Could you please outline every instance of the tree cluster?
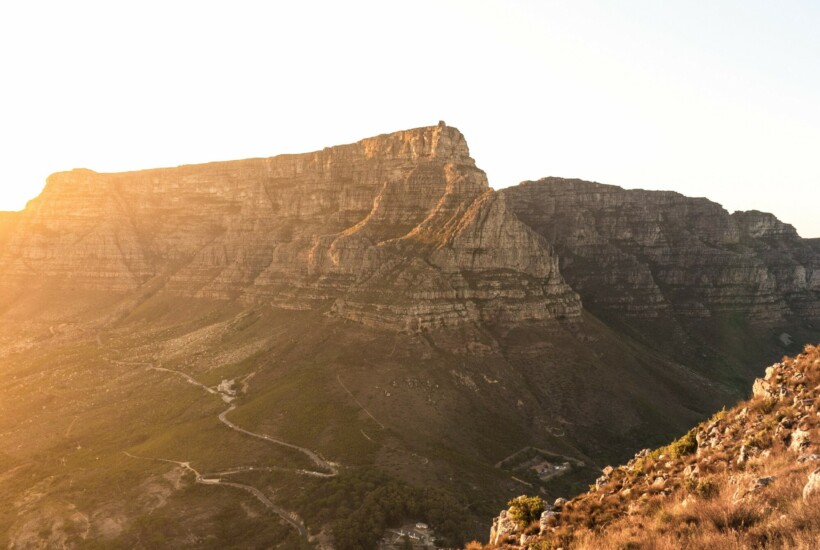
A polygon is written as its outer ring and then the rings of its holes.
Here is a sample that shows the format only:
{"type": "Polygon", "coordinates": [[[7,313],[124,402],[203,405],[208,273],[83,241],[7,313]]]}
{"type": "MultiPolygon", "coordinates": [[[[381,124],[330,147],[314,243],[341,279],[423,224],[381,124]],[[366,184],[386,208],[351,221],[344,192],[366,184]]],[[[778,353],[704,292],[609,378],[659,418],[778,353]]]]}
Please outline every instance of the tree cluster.
{"type": "Polygon", "coordinates": [[[413,487],[379,472],[361,470],[343,473],[329,482],[316,486],[305,492],[303,506],[306,511],[306,518],[319,523],[331,523],[335,546],[340,550],[365,550],[375,547],[388,528],[395,527],[407,522],[422,521],[429,524],[439,538],[451,545],[463,545],[462,535],[466,530],[467,515],[466,506],[454,497],[434,488],[413,487]]]}

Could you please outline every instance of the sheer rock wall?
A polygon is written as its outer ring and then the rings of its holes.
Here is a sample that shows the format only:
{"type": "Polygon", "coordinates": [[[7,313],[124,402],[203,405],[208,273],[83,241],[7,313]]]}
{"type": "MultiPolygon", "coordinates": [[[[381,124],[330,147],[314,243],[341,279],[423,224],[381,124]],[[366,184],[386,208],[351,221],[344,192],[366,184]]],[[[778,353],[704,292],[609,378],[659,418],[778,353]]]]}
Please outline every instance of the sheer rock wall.
{"type": "Polygon", "coordinates": [[[691,198],[672,192],[634,190],[578,180],[546,178],[535,182],[527,182],[501,191],[515,214],[554,246],[561,260],[560,269],[567,281],[581,296],[586,307],[639,317],[652,318],[668,314],[692,318],[707,318],[719,313],[738,313],[758,322],[775,322],[791,316],[820,318],[820,254],[811,240],[801,239],[792,226],[783,223],[771,214],[754,211],[730,214],[719,205],[704,198],[691,198]]]}
{"type": "Polygon", "coordinates": [[[268,303],[287,308],[311,308],[329,304],[336,314],[370,324],[405,330],[471,322],[527,322],[580,315],[580,299],[562,280],[552,248],[511,213],[504,198],[490,189],[485,175],[470,157],[465,139],[457,129],[441,125],[393,133],[311,153],[104,175],[83,169],[51,175],[43,193],[21,212],[0,253],[0,285],[10,289],[47,287],[128,293],[148,284],[160,284],[165,291],[186,296],[268,303]]]}

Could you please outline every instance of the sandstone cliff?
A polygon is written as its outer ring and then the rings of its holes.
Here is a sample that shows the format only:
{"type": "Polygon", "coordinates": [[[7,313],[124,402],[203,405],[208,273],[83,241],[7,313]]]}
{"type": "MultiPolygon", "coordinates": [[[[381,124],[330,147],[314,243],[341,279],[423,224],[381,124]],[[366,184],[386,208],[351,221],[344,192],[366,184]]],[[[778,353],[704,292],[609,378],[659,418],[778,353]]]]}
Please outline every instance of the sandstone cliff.
{"type": "Polygon", "coordinates": [[[0,251],[2,251],[6,242],[8,239],[16,224],[17,219],[19,218],[19,214],[15,212],[0,212],[0,251]]]}
{"type": "Polygon", "coordinates": [[[563,281],[550,246],[511,214],[504,197],[490,190],[485,174],[476,167],[460,131],[441,125],[399,132],[312,153],[128,173],[100,174],[85,169],[51,175],[43,193],[22,212],[0,255],[0,284],[9,291],[38,287],[127,293],[150,283],[178,295],[259,303],[302,309],[331,306],[337,315],[370,324],[401,329],[460,324],[469,321],[509,323],[579,316],[581,302],[563,281]]]}
{"type": "Polygon", "coordinates": [[[708,318],[721,313],[739,314],[753,321],[770,323],[793,317],[816,319],[820,316],[820,256],[812,243],[799,237],[792,226],[780,222],[773,215],[754,211],[730,214],[719,205],[703,198],[689,198],[673,192],[627,190],[614,186],[576,180],[546,178],[535,182],[528,182],[501,191],[517,216],[553,244],[561,260],[561,270],[567,281],[581,296],[585,306],[595,311],[649,318],[672,315],[688,318],[708,318]]]}

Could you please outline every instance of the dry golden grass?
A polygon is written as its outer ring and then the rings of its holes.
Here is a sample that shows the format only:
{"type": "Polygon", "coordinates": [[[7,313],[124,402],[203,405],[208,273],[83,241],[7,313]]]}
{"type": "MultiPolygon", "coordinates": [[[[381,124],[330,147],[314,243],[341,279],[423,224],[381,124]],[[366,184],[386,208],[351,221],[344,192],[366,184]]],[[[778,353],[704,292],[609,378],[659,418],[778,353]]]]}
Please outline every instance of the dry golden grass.
{"type": "Polygon", "coordinates": [[[793,454],[785,450],[781,450],[764,461],[754,461],[746,472],[726,472],[710,476],[710,482],[715,486],[713,497],[696,496],[685,489],[666,499],[646,506],[637,514],[620,518],[598,529],[581,528],[574,532],[571,540],[566,541],[568,547],[576,549],[672,549],[689,548],[706,549],[759,548],[815,550],[820,546],[820,502],[804,503],[802,497],[802,490],[809,473],[817,464],[798,464],[793,454]],[[767,487],[742,499],[736,499],[734,494],[752,484],[756,477],[775,476],[775,481],[767,487]]]}
{"type": "Polygon", "coordinates": [[[632,460],[627,466],[614,469],[604,482],[572,500],[562,510],[558,525],[529,543],[532,550],[687,549],[765,549],[820,550],[820,497],[804,502],[803,489],[810,473],[820,466],[817,460],[798,461],[798,457],[820,452],[817,444],[820,439],[820,347],[809,346],[795,359],[784,358],[769,382],[786,393],[776,398],[756,397],[718,414],[698,426],[677,442],[632,460]],[[799,426],[810,433],[810,446],[799,450],[789,449],[789,434],[799,426]],[[738,460],[744,447],[749,459],[738,460]]]}

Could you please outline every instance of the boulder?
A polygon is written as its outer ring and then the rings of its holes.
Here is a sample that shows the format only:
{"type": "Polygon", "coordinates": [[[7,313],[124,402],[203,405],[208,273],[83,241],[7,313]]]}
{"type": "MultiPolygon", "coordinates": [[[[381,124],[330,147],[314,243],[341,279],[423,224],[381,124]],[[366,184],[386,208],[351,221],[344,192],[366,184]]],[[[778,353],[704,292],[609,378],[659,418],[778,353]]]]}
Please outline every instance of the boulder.
{"type": "Polygon", "coordinates": [[[789,437],[789,450],[795,452],[799,452],[809,446],[810,442],[810,436],[809,432],[801,429],[796,429],[789,437]]]}
{"type": "Polygon", "coordinates": [[[752,389],[752,393],[755,398],[759,398],[770,399],[775,397],[777,393],[772,387],[770,383],[763,379],[756,379],[753,385],[752,389]]]}
{"type": "Polygon", "coordinates": [[[803,500],[807,503],[811,500],[816,499],[820,494],[820,468],[818,468],[809,475],[808,480],[803,490],[803,500]]]}

